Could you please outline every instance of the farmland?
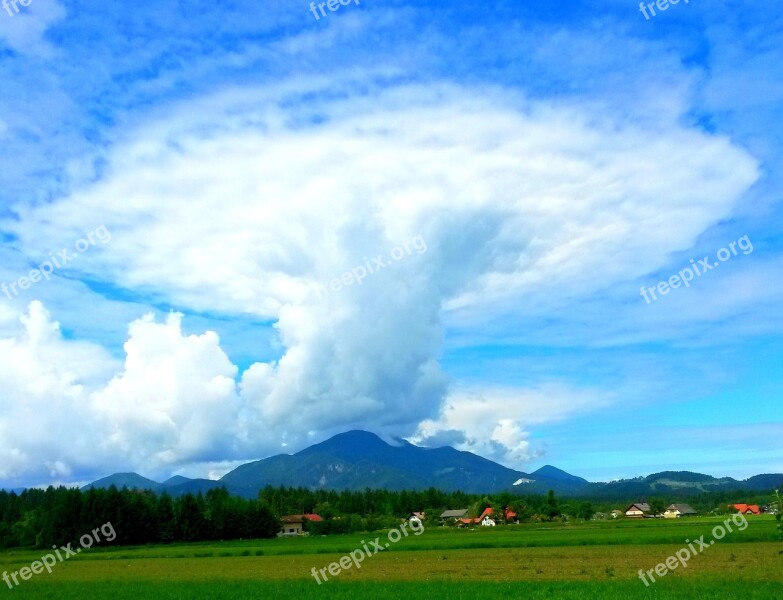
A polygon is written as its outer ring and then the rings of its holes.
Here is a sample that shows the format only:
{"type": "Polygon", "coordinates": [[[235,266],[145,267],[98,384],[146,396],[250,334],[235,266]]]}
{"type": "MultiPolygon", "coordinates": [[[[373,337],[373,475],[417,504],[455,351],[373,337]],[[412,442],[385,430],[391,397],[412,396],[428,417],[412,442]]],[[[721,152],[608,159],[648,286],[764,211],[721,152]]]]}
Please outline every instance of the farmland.
{"type": "MultiPolygon", "coordinates": [[[[690,560],[686,569],[678,568],[647,589],[637,576],[639,569],[649,570],[685,545],[685,540],[710,539],[712,528],[721,523],[720,519],[643,520],[600,521],[578,524],[539,524],[460,530],[430,526],[421,535],[405,537],[385,551],[364,559],[360,569],[350,568],[319,586],[310,574],[312,568],[324,568],[378,535],[384,543],[386,532],[335,536],[111,548],[95,547],[56,566],[51,574],[43,573],[7,592],[23,598],[194,598],[352,598],[363,596],[378,598],[544,598],[632,599],[637,598],[747,598],[770,599],[778,596],[783,582],[783,546],[775,538],[775,521],[769,517],[751,518],[745,531],[735,531],[690,560]]],[[[45,550],[18,550],[0,555],[0,569],[14,572],[40,558],[45,550]]]]}

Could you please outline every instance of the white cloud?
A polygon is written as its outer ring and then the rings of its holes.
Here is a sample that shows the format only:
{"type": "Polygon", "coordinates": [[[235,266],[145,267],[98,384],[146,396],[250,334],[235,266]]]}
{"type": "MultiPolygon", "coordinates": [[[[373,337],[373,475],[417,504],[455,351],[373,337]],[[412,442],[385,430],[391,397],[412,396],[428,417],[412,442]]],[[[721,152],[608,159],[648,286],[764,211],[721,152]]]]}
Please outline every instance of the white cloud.
{"type": "Polygon", "coordinates": [[[237,370],[220,348],[218,336],[212,331],[199,336],[184,336],[181,327],[181,315],[170,314],[165,324],[159,324],[149,315],[131,324],[128,341],[125,345],[126,357],[124,370],[93,396],[95,411],[106,427],[107,435],[100,445],[103,452],[125,456],[133,465],[146,464],[149,469],[160,470],[161,466],[179,465],[197,461],[215,460],[236,454],[237,415],[239,408],[235,382],[237,370]]]}
{"type": "Polygon", "coordinates": [[[3,480],[23,476],[44,480],[70,472],[72,465],[84,465],[94,451],[95,435],[87,393],[96,380],[108,375],[116,363],[100,346],[64,340],[57,324],[39,302],[33,302],[21,320],[14,336],[0,340],[0,475],[3,480]]]}
{"type": "Polygon", "coordinates": [[[220,460],[242,452],[237,441],[239,403],[235,381],[237,370],[220,349],[218,337],[212,331],[199,336],[185,336],[181,330],[181,315],[171,314],[165,323],[156,323],[149,315],[130,324],[124,368],[98,346],[64,339],[57,323],[37,300],[22,317],[15,336],[0,340],[0,479],[28,484],[131,468],[161,476],[181,465],[220,460]]]}
{"type": "Polygon", "coordinates": [[[178,316],[160,325],[148,317],[131,325],[125,370],[94,396],[100,417],[112,427],[103,447],[133,464],[178,467],[282,448],[294,449],[330,433],[355,427],[406,435],[418,430],[423,437],[463,432],[465,448],[518,462],[532,454],[525,429],[572,413],[573,397],[579,406],[600,405],[604,400],[580,391],[511,390],[501,394],[483,393],[486,411],[472,409],[468,400],[452,395],[444,406],[448,385],[439,365],[444,310],[460,315],[460,325],[475,327],[523,299],[545,303],[590,293],[660,267],[672,252],[689,248],[700,233],[731,213],[735,202],[757,177],[755,161],[724,139],[691,130],[664,116],[654,130],[568,107],[554,108],[498,93],[446,86],[404,87],[360,96],[353,89],[307,89],[302,83],[269,91],[234,91],[182,106],[124,137],[111,151],[103,180],[42,208],[19,208],[20,220],[10,224],[26,253],[35,256],[39,238],[69,243],[102,223],[112,232],[112,245],[80,262],[76,272],[140,294],[149,293],[181,309],[274,319],[284,354],[275,362],[254,365],[235,381],[236,372],[213,334],[184,337],[178,316]],[[353,286],[319,299],[311,288],[418,234],[426,240],[428,252],[410,257],[353,286]]]}
{"type": "Polygon", "coordinates": [[[490,458],[514,468],[521,468],[522,464],[540,456],[541,450],[532,445],[527,427],[558,421],[586,411],[599,409],[611,403],[615,398],[597,392],[569,389],[559,385],[546,385],[536,389],[489,387],[480,388],[468,387],[455,389],[445,401],[437,418],[423,421],[410,439],[413,443],[434,447],[446,444],[490,458]]]}

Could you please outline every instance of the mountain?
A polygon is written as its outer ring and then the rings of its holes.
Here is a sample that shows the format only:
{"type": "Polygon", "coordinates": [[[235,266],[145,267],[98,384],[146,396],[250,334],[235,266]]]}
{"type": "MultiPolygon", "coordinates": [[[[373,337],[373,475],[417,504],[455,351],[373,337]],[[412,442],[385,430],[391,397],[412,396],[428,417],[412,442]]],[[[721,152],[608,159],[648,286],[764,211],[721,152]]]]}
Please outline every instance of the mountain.
{"type": "Polygon", "coordinates": [[[707,492],[744,490],[758,492],[766,492],[783,485],[783,474],[774,474],[758,475],[745,480],[738,480],[728,477],[718,478],[708,475],[686,471],[666,471],[628,480],[622,480],[606,483],[591,483],[583,490],[582,495],[607,498],[630,497],[643,498],[654,496],[674,497],[679,496],[690,496],[707,492]]]}
{"type": "Polygon", "coordinates": [[[244,487],[238,488],[216,480],[200,479],[191,479],[181,476],[175,476],[162,483],[149,479],[135,473],[119,473],[98,480],[81,488],[84,492],[93,488],[108,488],[113,485],[120,489],[125,488],[141,490],[149,490],[160,493],[166,493],[174,497],[190,493],[194,494],[205,493],[209,490],[224,487],[232,494],[242,496],[254,498],[258,493],[244,487]]]}
{"type": "Polygon", "coordinates": [[[488,493],[511,489],[513,482],[529,476],[468,452],[462,452],[449,447],[431,449],[418,447],[403,440],[396,440],[396,445],[388,444],[376,435],[365,431],[349,431],[307,448],[293,455],[279,455],[243,465],[223,477],[221,481],[236,487],[247,487],[258,489],[266,485],[302,486],[310,488],[350,489],[381,488],[396,490],[435,487],[446,491],[453,490],[488,493]]]}
{"type": "Polygon", "coordinates": [[[111,485],[164,492],[174,496],[224,487],[232,494],[252,498],[266,485],[343,490],[361,490],[367,488],[396,490],[436,488],[446,491],[460,490],[469,493],[493,493],[508,491],[517,494],[542,494],[551,489],[560,495],[612,499],[637,499],[658,496],[673,498],[710,492],[743,490],[766,492],[783,485],[783,474],[763,474],[741,481],[726,477],[722,478],[686,471],[665,471],[638,478],[602,483],[593,483],[550,465],[544,466],[530,474],[508,468],[474,454],[449,447],[421,448],[399,438],[388,444],[375,434],[357,430],[343,433],[291,455],[283,454],[241,465],[217,481],[175,476],[160,484],[135,473],[120,473],[98,480],[82,489],[105,488],[111,485]]]}
{"type": "Polygon", "coordinates": [[[177,475],[170,478],[159,485],[160,488],[172,488],[190,482],[192,480],[180,475],[177,475]]]}
{"type": "Polygon", "coordinates": [[[108,488],[113,485],[120,489],[124,487],[131,489],[148,489],[156,491],[160,484],[152,480],[146,478],[136,473],[118,473],[98,480],[81,488],[83,492],[93,488],[108,488]]]}
{"type": "Polygon", "coordinates": [[[116,486],[165,492],[173,496],[189,493],[205,492],[216,487],[226,487],[230,493],[247,497],[256,497],[259,490],[268,485],[319,488],[360,490],[368,487],[394,490],[435,488],[478,493],[511,490],[513,483],[523,477],[531,481],[524,486],[527,492],[545,492],[551,488],[558,490],[563,488],[560,482],[542,477],[534,481],[524,473],[513,470],[468,452],[462,452],[450,447],[432,449],[422,448],[399,439],[392,446],[374,434],[362,431],[349,431],[307,448],[293,455],[279,455],[242,465],[224,476],[221,480],[190,479],[177,475],[161,484],[134,473],[116,474],[97,481],[84,488],[116,486]]]}
{"type": "Polygon", "coordinates": [[[546,465],[533,472],[530,476],[534,478],[546,479],[581,486],[585,485],[589,483],[586,479],[572,475],[562,470],[550,465],[546,465]]]}
{"type": "Polygon", "coordinates": [[[783,487],[783,474],[761,474],[749,478],[741,482],[742,486],[746,489],[761,491],[765,491],[771,489],[783,487]]]}

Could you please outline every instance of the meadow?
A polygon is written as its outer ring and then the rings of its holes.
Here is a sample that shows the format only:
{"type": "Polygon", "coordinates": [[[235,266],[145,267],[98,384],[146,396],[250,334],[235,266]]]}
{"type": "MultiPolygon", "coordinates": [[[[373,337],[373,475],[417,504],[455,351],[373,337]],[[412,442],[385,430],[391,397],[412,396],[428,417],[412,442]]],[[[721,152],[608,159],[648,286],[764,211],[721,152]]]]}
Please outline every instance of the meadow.
{"type": "MultiPolygon", "coordinates": [[[[638,578],[639,569],[649,570],[685,545],[685,541],[711,537],[712,528],[722,522],[717,518],[600,521],[577,524],[529,524],[462,530],[429,526],[420,536],[410,536],[364,560],[359,570],[353,567],[319,585],[311,575],[311,568],[320,569],[377,537],[386,542],[386,532],[335,536],[109,548],[95,547],[55,566],[51,575],[44,572],[10,590],[3,584],[4,593],[23,598],[146,598],[155,599],[206,598],[338,598],[375,597],[437,600],[441,598],[585,598],[590,599],[681,598],[696,599],[735,598],[767,600],[780,597],[783,586],[783,544],[775,538],[775,521],[769,517],[755,517],[744,531],[735,531],[648,588],[638,578]]],[[[39,559],[46,551],[24,549],[0,554],[0,570],[12,572],[39,559]]]]}

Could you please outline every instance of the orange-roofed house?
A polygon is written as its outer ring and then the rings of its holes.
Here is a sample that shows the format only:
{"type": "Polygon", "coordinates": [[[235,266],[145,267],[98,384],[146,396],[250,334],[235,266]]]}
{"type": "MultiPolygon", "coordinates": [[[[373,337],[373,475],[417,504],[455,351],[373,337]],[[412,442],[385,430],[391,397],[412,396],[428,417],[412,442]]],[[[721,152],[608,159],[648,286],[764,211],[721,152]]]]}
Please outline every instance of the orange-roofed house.
{"type": "MultiPolygon", "coordinates": [[[[505,519],[506,523],[518,523],[517,513],[506,507],[504,511],[505,519]]],[[[494,511],[492,507],[487,507],[483,512],[480,518],[488,517],[491,519],[494,511]]]]}
{"type": "MultiPolygon", "coordinates": [[[[479,524],[483,526],[495,526],[496,523],[492,516],[494,509],[491,507],[486,507],[479,517],[473,519],[469,518],[460,518],[459,522],[465,525],[479,524]]],[[[505,513],[506,523],[514,523],[518,522],[517,515],[516,513],[508,508],[506,508],[505,513]]]]}
{"type": "Polygon", "coordinates": [[[304,521],[313,521],[318,522],[323,521],[322,517],[313,513],[308,514],[304,514],[288,515],[281,517],[283,527],[279,535],[298,535],[304,532],[304,521]]]}
{"type": "Polygon", "coordinates": [[[738,511],[739,513],[747,515],[749,514],[754,515],[761,515],[761,508],[757,505],[750,505],[742,503],[737,504],[729,505],[729,508],[732,508],[738,511]]]}

